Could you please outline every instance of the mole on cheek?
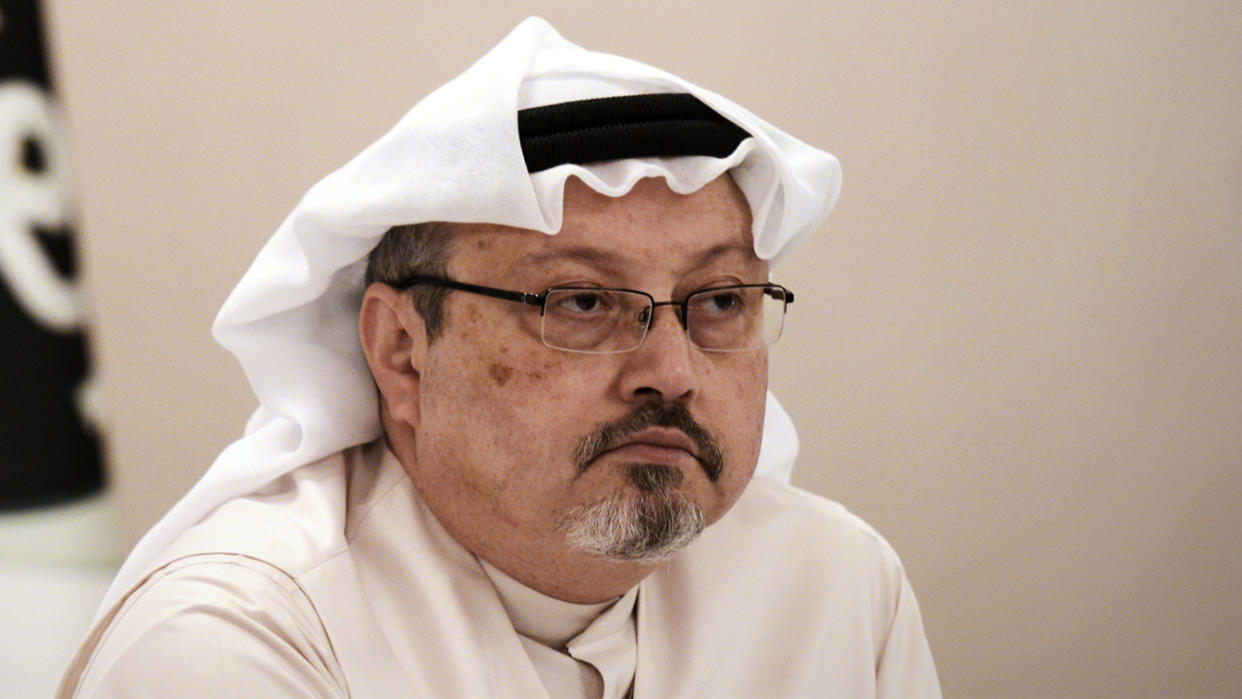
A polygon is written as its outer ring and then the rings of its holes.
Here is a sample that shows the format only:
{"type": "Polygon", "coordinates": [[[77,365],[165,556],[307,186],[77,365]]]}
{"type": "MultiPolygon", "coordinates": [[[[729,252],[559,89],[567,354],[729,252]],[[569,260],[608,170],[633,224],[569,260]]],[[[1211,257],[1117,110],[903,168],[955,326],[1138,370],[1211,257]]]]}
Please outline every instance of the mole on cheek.
{"type": "Polygon", "coordinates": [[[498,363],[492,363],[488,369],[488,373],[498,386],[502,386],[507,383],[513,371],[512,367],[498,363]]]}
{"type": "Polygon", "coordinates": [[[537,369],[528,370],[526,374],[536,381],[542,380],[549,374],[555,374],[557,365],[559,364],[554,361],[546,361],[537,369]]]}

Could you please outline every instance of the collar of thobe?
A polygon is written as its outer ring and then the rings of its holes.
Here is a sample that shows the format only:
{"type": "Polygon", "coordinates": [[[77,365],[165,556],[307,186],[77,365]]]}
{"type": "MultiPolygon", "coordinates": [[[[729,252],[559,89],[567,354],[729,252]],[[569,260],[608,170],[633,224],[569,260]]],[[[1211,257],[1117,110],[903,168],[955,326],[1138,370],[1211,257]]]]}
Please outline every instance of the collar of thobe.
{"type": "Polygon", "coordinates": [[[637,585],[618,598],[594,604],[577,604],[555,599],[526,586],[481,558],[479,562],[493,585],[516,632],[546,649],[536,652],[528,648],[528,653],[540,679],[551,689],[551,685],[572,693],[598,682],[593,689],[605,697],[619,696],[632,685],[637,663],[637,642],[634,612],[639,589],[637,585]],[[576,684],[576,674],[563,663],[586,662],[598,672],[598,678],[585,685],[576,684]],[[549,652],[563,655],[564,661],[547,661],[543,659],[549,652]]]}
{"type": "MultiPolygon", "coordinates": [[[[212,330],[217,340],[237,356],[259,402],[242,438],[225,449],[188,494],[138,543],[105,596],[102,613],[120,597],[179,535],[225,501],[260,489],[294,470],[349,447],[371,441],[381,433],[376,390],[361,348],[356,327],[367,255],[391,226],[428,221],[493,223],[555,234],[561,226],[563,185],[572,176],[606,196],[623,197],[641,178],[662,177],[674,192],[689,193],[728,172],[751,206],[755,253],[774,264],[826,218],[840,191],[840,167],[834,156],[808,146],[727,99],[666,72],[625,58],[589,51],[568,42],[543,20],[531,17],[462,74],[422,99],[395,127],[351,161],[313,186],[266,244],[225,303],[212,330]],[[687,93],[746,134],[727,155],[615,156],[621,159],[585,163],[563,162],[532,173],[525,157],[517,114],[524,110],[583,100],[663,93],[687,93]]],[[[798,440],[788,416],[770,395],[757,473],[788,480],[798,440]]]]}
{"type": "Polygon", "coordinates": [[[481,565],[495,587],[505,610],[517,632],[553,649],[563,650],[581,640],[585,642],[609,635],[621,629],[625,618],[632,614],[639,586],[634,587],[618,598],[594,604],[580,604],[563,601],[541,593],[521,583],[481,558],[481,565]]]}

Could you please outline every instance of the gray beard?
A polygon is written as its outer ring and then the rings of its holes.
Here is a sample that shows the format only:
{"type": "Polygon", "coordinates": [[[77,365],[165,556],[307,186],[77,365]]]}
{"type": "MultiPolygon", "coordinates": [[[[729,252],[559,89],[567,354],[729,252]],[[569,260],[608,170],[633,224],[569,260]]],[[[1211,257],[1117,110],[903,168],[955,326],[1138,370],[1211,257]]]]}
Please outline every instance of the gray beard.
{"type": "Polygon", "coordinates": [[[577,506],[564,515],[558,524],[572,546],[587,553],[619,561],[652,564],[667,561],[697,537],[704,530],[704,515],[701,507],[673,489],[682,480],[680,471],[661,466],[640,464],[631,467],[630,478],[636,487],[621,490],[591,504],[577,506]]]}

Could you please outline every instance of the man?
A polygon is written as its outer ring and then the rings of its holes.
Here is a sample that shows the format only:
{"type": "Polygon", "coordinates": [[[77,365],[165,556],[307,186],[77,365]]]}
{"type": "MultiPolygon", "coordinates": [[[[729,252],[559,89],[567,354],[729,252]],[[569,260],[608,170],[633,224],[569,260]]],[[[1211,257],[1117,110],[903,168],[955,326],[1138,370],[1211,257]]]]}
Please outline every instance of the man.
{"type": "Polygon", "coordinates": [[[262,405],[241,440],[225,451],[203,480],[139,545],[117,579],[98,624],[62,683],[61,694],[452,696],[769,696],[939,693],[916,603],[895,554],[877,534],[837,505],[753,473],[785,468],[794,439],[783,412],[766,394],[766,346],[777,339],[792,292],[768,282],[770,261],[827,215],[840,185],[836,160],[781,133],[729,101],[649,67],[575,48],[539,20],[528,20],[467,72],[425,99],[383,139],[312,189],[269,243],[222,310],[215,334],[241,358],[262,405]]]}

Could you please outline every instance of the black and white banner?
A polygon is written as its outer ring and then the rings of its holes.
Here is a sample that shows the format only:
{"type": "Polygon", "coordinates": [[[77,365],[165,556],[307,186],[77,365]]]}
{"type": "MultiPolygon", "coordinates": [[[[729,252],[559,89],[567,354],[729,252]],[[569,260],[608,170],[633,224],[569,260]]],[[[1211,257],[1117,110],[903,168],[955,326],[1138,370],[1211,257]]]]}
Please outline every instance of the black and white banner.
{"type": "Polygon", "coordinates": [[[104,492],[92,375],[87,350],[73,236],[71,184],[66,134],[52,91],[43,20],[37,0],[0,0],[0,615],[5,633],[0,634],[0,696],[51,696],[59,678],[88,625],[116,562],[116,546],[110,498],[104,492]]]}
{"type": "Polygon", "coordinates": [[[0,0],[0,511],[10,511],[74,499],[100,491],[103,482],[99,443],[93,427],[91,373],[87,351],[71,221],[70,172],[64,126],[52,93],[41,15],[35,0],[0,0]]]}

